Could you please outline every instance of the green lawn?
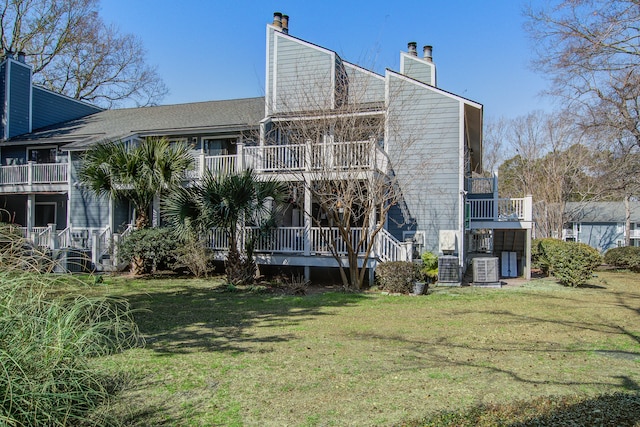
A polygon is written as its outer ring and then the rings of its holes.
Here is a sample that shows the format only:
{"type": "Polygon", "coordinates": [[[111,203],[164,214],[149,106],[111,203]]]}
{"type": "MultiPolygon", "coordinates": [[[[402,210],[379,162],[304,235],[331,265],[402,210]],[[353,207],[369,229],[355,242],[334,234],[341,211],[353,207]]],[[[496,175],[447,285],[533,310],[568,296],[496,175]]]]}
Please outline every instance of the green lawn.
{"type": "Polygon", "coordinates": [[[130,426],[166,425],[195,426],[268,426],[423,425],[420,421],[440,411],[465,411],[482,404],[505,403],[545,396],[594,396],[617,392],[638,395],[640,387],[640,276],[629,273],[601,272],[587,288],[564,288],[547,279],[501,289],[461,288],[437,288],[428,295],[418,297],[375,294],[324,293],[301,297],[228,291],[217,281],[174,279],[134,280],[122,277],[106,277],[102,285],[92,286],[90,291],[127,298],[138,311],[136,318],[147,346],[96,360],[99,365],[122,378],[123,386],[114,403],[104,410],[130,426]]]}

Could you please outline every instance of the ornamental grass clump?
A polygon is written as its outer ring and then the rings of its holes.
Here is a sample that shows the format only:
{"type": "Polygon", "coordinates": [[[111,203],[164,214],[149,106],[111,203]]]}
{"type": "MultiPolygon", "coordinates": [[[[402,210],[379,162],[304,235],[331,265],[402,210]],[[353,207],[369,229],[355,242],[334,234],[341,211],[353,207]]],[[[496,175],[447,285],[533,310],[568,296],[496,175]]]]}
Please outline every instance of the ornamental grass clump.
{"type": "MultiPolygon", "coordinates": [[[[52,275],[39,273],[37,269],[15,258],[17,248],[26,245],[19,237],[5,234],[0,250],[0,425],[21,426],[61,426],[82,424],[105,425],[107,421],[91,419],[91,410],[107,402],[114,389],[114,380],[92,366],[92,357],[113,353],[136,345],[140,342],[137,328],[127,302],[108,298],[68,297],[52,297],[57,283],[63,279],[52,275]],[[19,241],[8,241],[15,238],[19,241]]],[[[32,247],[29,252],[36,253],[32,247]]]]}

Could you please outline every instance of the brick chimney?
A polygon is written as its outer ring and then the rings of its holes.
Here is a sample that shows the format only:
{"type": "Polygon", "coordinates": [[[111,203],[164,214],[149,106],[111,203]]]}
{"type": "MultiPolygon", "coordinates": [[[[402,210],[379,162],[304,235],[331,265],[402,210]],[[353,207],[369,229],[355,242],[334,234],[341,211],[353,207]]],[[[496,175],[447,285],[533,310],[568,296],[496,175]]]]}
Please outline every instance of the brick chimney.
{"type": "Polygon", "coordinates": [[[288,34],[289,26],[289,16],[287,15],[282,15],[281,19],[282,27],[282,32],[286,34],[288,34]]]}

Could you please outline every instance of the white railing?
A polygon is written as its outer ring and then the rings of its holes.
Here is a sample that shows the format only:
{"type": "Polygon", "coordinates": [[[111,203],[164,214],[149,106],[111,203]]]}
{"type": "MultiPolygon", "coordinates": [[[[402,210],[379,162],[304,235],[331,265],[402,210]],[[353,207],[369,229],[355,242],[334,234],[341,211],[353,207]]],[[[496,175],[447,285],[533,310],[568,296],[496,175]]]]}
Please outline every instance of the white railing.
{"type": "Polygon", "coordinates": [[[266,172],[272,172],[285,170],[288,171],[299,171],[305,168],[305,145],[269,145],[267,146],[245,147],[243,151],[248,159],[247,164],[257,171],[266,172]]]}
{"type": "Polygon", "coordinates": [[[0,185],[27,184],[66,183],[68,180],[68,163],[51,163],[41,164],[30,162],[25,165],[20,165],[0,166],[0,185]]]}
{"type": "Polygon", "coordinates": [[[254,240],[254,250],[258,252],[302,253],[304,252],[304,241],[305,231],[304,227],[281,227],[265,231],[261,231],[258,227],[247,228],[247,231],[254,240]]]}
{"type": "Polygon", "coordinates": [[[356,141],[354,142],[339,142],[252,146],[239,149],[239,156],[207,156],[206,168],[216,171],[232,171],[236,169],[239,162],[247,168],[251,168],[259,172],[295,172],[312,170],[317,171],[327,171],[361,169],[367,169],[386,166],[386,156],[375,156],[382,149],[373,141],[356,141]],[[214,162],[226,162],[220,165],[214,162]]]}
{"type": "Polygon", "coordinates": [[[205,156],[205,168],[215,174],[230,174],[236,171],[237,155],[218,155],[216,156],[205,156]]]}
{"type": "Polygon", "coordinates": [[[312,154],[311,161],[313,170],[334,170],[357,169],[366,169],[372,167],[372,148],[376,145],[371,141],[358,141],[354,142],[341,142],[317,144],[311,146],[312,154]]]}
{"type": "MultiPolygon", "coordinates": [[[[347,255],[348,244],[342,237],[338,229],[311,227],[307,237],[304,227],[281,227],[266,231],[262,231],[256,227],[247,227],[239,233],[238,244],[243,244],[249,236],[254,239],[254,250],[258,253],[304,254],[306,249],[304,244],[308,244],[308,253],[312,255],[332,255],[334,251],[339,255],[347,255]]],[[[370,256],[385,261],[410,260],[411,255],[410,244],[398,242],[392,235],[385,230],[381,230],[376,236],[376,243],[370,256]]],[[[230,242],[225,232],[220,229],[212,229],[206,237],[207,247],[217,251],[227,251],[230,242]]],[[[362,229],[352,229],[350,238],[352,247],[356,247],[359,243],[362,235],[362,229]]],[[[359,255],[363,255],[369,240],[368,236],[364,241],[359,251],[359,255]]]]}
{"type": "Polygon", "coordinates": [[[104,255],[109,254],[111,246],[111,240],[112,236],[111,229],[108,225],[104,230],[97,232],[97,261],[104,255]]]}
{"type": "Polygon", "coordinates": [[[635,239],[640,239],[640,229],[633,229],[635,230],[630,230],[630,238],[635,239]]]}
{"type": "Polygon", "coordinates": [[[532,221],[532,207],[531,196],[523,198],[499,199],[470,199],[467,201],[470,206],[471,215],[470,219],[478,221],[532,221]]]}
{"type": "Polygon", "coordinates": [[[412,248],[410,243],[404,243],[400,242],[385,229],[381,229],[376,236],[376,252],[380,261],[410,261],[412,256],[411,252],[412,248]]]}
{"type": "Polygon", "coordinates": [[[70,247],[71,243],[71,230],[68,226],[66,228],[58,232],[57,233],[57,247],[62,248],[66,248],[70,247]]]}

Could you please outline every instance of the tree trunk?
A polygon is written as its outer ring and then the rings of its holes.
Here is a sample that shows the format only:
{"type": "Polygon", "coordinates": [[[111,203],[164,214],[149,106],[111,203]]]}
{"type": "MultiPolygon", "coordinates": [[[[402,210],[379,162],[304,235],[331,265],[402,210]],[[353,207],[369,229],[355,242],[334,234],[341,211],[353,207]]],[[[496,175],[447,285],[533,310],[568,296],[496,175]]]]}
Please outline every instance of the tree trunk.
{"type": "Polygon", "coordinates": [[[135,223],[136,229],[140,230],[141,229],[147,228],[149,225],[149,221],[148,214],[145,209],[144,211],[143,209],[137,211],[135,223]]]}

